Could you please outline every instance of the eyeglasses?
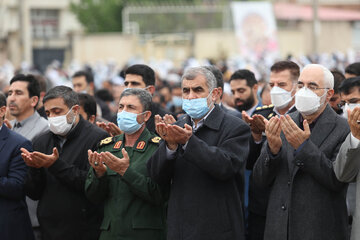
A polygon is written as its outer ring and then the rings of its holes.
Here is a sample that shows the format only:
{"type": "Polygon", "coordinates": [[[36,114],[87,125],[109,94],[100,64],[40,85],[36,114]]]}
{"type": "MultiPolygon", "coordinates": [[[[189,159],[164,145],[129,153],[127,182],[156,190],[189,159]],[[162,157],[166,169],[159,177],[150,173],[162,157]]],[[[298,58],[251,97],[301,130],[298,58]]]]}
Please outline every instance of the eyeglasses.
{"type": "MultiPolygon", "coordinates": [[[[331,89],[329,88],[321,88],[311,85],[310,84],[307,88],[313,91],[315,91],[323,89],[331,89]]],[[[297,88],[300,89],[304,87],[303,85],[298,85],[297,88]]]]}

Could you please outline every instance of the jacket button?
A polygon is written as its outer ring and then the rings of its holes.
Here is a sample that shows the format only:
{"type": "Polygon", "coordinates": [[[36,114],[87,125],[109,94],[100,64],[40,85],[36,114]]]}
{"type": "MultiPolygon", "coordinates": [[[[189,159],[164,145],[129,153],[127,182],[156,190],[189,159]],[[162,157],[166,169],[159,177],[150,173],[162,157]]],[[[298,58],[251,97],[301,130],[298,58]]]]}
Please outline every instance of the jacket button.
{"type": "Polygon", "coordinates": [[[286,210],[286,206],[284,204],[283,206],[282,204],[281,209],[285,211],[286,210]]]}
{"type": "Polygon", "coordinates": [[[289,181],[287,183],[289,187],[291,184],[291,182],[289,181]]]}

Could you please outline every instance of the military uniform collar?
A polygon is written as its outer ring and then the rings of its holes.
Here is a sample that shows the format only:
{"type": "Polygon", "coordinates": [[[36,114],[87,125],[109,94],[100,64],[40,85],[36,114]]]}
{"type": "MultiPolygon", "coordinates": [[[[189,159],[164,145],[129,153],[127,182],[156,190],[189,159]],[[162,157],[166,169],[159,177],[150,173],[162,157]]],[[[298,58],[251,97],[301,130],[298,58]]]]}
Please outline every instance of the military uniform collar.
{"type": "MultiPolygon", "coordinates": [[[[143,131],[135,143],[133,147],[132,146],[133,151],[142,152],[144,152],[146,149],[149,141],[154,137],[151,133],[146,127],[143,131]]],[[[112,150],[117,151],[119,151],[124,147],[125,137],[124,133],[113,138],[114,145],[112,150]]]]}
{"type": "Polygon", "coordinates": [[[148,145],[148,143],[152,136],[150,132],[147,128],[144,128],[144,129],[140,136],[137,140],[133,147],[133,149],[134,151],[143,152],[145,151],[148,145]]]}

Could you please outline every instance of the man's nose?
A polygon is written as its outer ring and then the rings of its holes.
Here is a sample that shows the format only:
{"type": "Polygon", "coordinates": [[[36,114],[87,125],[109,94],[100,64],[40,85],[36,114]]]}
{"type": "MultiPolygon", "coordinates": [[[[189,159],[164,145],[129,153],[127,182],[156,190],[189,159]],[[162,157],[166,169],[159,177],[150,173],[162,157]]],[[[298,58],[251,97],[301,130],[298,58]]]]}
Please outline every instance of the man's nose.
{"type": "Polygon", "coordinates": [[[191,90],[188,96],[188,99],[196,99],[197,97],[197,95],[192,91],[191,90]]]}

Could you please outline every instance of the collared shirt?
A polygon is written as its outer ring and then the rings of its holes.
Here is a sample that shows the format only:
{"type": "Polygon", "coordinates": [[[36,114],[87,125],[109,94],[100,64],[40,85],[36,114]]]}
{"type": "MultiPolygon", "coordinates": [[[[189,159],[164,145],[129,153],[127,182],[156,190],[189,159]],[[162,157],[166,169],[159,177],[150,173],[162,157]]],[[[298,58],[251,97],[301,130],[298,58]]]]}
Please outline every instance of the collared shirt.
{"type": "Polygon", "coordinates": [[[249,115],[247,116],[252,116],[252,115],[256,109],[256,108],[260,106],[259,104],[256,105],[245,112],[249,115]]]}
{"type": "Polygon", "coordinates": [[[215,107],[214,105],[207,114],[196,124],[195,123],[193,119],[191,118],[193,132],[196,132],[204,123],[207,117],[208,117],[215,107]]]}
{"type": "Polygon", "coordinates": [[[47,120],[41,117],[37,111],[35,111],[33,115],[32,115],[26,119],[20,122],[16,120],[11,121],[12,127],[13,125],[12,130],[17,133],[18,133],[31,141],[37,136],[42,133],[46,132],[49,128],[49,126],[47,120]]]}

